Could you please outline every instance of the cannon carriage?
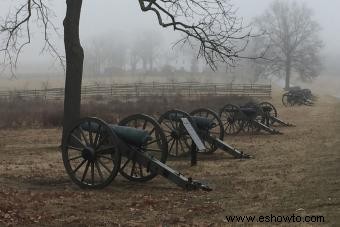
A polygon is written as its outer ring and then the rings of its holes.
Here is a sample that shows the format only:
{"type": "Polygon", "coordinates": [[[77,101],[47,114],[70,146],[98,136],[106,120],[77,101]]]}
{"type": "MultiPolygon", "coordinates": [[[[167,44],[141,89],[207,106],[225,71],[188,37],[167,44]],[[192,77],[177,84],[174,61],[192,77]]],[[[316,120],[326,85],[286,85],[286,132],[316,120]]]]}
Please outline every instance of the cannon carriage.
{"type": "Polygon", "coordinates": [[[291,127],[296,125],[286,122],[279,118],[277,109],[276,109],[274,105],[269,102],[259,102],[261,103],[257,104],[261,109],[261,112],[262,118],[261,122],[270,127],[272,126],[276,126],[281,125],[279,126],[291,127]]]}
{"type": "Polygon", "coordinates": [[[194,110],[190,113],[175,109],[166,112],[159,117],[158,121],[151,117],[143,114],[137,114],[129,116],[120,121],[117,125],[109,124],[97,118],[84,118],[75,124],[68,133],[62,144],[62,156],[65,168],[72,181],[81,187],[94,189],[103,188],[110,184],[118,174],[131,181],[140,182],[149,181],[158,175],[165,177],[179,186],[186,189],[196,189],[211,190],[208,186],[185,176],[165,164],[169,157],[176,157],[191,154],[191,164],[195,165],[197,161],[197,153],[213,154],[218,148],[239,159],[246,159],[252,157],[229,145],[223,141],[225,135],[236,134],[241,131],[252,132],[257,132],[261,130],[274,134],[279,134],[280,132],[270,127],[276,123],[286,126],[292,126],[279,119],[276,108],[270,102],[263,102],[255,105],[250,103],[241,107],[229,104],[222,108],[219,115],[211,109],[202,108],[194,110]]]}
{"type": "Polygon", "coordinates": [[[250,156],[242,152],[227,144],[223,141],[224,135],[223,125],[217,113],[209,109],[201,108],[191,112],[190,114],[183,111],[174,109],[166,112],[159,117],[159,122],[165,133],[167,138],[169,153],[168,151],[169,156],[177,157],[180,156],[192,155],[192,163],[194,166],[196,159],[196,153],[207,154],[211,154],[218,149],[220,149],[226,152],[236,158],[244,159],[245,158],[250,158],[250,156]],[[201,140],[203,144],[201,146],[197,140],[201,140]]]}
{"type": "Polygon", "coordinates": [[[167,140],[165,135],[158,122],[151,117],[141,114],[137,114],[128,117],[120,121],[118,125],[113,125],[96,118],[84,118],[75,124],[68,133],[62,145],[62,156],[65,168],[72,181],[81,187],[94,189],[103,188],[112,182],[118,173],[130,181],[145,182],[153,179],[156,175],[160,175],[168,179],[183,188],[190,190],[197,189],[210,190],[209,187],[199,182],[186,177],[171,168],[165,164],[168,153],[167,140]]]}
{"type": "Polygon", "coordinates": [[[246,133],[250,133],[252,134],[260,132],[261,130],[267,132],[271,134],[282,134],[277,130],[270,127],[276,122],[285,123],[277,118],[277,112],[274,106],[268,102],[264,102],[259,104],[252,103],[248,103],[242,106],[230,104],[225,105],[220,111],[219,115],[223,123],[224,127],[224,133],[227,135],[236,135],[242,131],[246,133]]]}
{"type": "Polygon", "coordinates": [[[302,89],[299,87],[294,87],[290,89],[282,95],[282,102],[284,106],[288,106],[303,105],[311,106],[314,105],[314,101],[316,100],[316,96],[313,95],[310,89],[302,89]]]}

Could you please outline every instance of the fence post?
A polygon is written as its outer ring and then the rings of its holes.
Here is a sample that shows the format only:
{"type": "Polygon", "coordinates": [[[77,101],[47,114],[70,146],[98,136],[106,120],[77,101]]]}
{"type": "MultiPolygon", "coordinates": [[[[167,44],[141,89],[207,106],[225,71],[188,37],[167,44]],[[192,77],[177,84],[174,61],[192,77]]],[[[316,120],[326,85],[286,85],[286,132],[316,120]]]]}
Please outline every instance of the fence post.
{"type": "Polygon", "coordinates": [[[85,99],[86,97],[87,93],[86,95],[87,90],[86,92],[86,86],[84,86],[83,95],[82,95],[85,99]]]}
{"type": "Polygon", "coordinates": [[[136,97],[138,97],[138,86],[139,85],[135,84],[135,89],[136,97]]]}

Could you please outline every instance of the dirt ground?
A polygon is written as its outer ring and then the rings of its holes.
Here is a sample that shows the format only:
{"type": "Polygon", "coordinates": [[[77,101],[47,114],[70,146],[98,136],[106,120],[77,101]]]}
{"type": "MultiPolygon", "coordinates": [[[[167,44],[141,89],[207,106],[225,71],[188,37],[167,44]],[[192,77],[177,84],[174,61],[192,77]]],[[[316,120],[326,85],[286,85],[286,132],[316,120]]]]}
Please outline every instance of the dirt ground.
{"type": "MultiPolygon", "coordinates": [[[[264,133],[255,136],[243,135],[225,138],[226,142],[254,156],[254,159],[240,161],[232,158],[221,150],[210,156],[200,156],[198,166],[190,168],[188,160],[169,162],[171,166],[192,177],[206,182],[215,189],[211,192],[195,191],[184,191],[162,177],[158,177],[149,182],[136,184],[118,176],[112,184],[103,190],[93,191],[80,189],[73,184],[65,172],[58,147],[60,129],[29,129],[0,131],[0,225],[28,226],[32,225],[41,226],[121,226],[218,226],[233,225],[226,221],[225,215],[323,215],[327,226],[340,225],[340,103],[335,99],[322,95],[314,107],[298,107],[286,108],[281,105],[278,96],[272,100],[277,106],[280,118],[295,123],[297,127],[287,128],[278,128],[284,135],[268,135],[264,133]]],[[[261,226],[261,223],[247,224],[261,226]]],[[[266,223],[270,226],[276,223],[266,223]]],[[[295,223],[297,227],[302,223],[295,223]]]]}

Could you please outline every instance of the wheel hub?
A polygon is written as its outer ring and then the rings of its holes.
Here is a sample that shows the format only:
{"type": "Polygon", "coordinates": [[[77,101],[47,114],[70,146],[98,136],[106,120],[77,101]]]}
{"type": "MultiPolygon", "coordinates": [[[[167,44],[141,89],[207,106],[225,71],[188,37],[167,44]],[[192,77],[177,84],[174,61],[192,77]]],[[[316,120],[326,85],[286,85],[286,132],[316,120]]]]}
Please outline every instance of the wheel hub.
{"type": "Polygon", "coordinates": [[[227,121],[229,124],[233,124],[235,122],[234,118],[229,117],[228,116],[227,121]]]}
{"type": "Polygon", "coordinates": [[[181,135],[181,133],[177,130],[172,130],[171,135],[172,138],[176,139],[180,139],[181,135]]]}
{"type": "Polygon", "coordinates": [[[91,147],[87,147],[83,149],[82,153],[82,157],[86,160],[90,161],[94,161],[96,158],[95,150],[91,147]]]}

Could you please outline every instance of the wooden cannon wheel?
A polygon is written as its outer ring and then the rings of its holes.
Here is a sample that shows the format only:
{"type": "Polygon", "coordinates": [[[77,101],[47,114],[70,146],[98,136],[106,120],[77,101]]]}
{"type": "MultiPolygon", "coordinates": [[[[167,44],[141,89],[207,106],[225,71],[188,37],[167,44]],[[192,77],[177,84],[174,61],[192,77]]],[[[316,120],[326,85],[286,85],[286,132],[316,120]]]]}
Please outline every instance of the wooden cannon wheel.
{"type": "Polygon", "coordinates": [[[291,106],[295,105],[295,102],[293,96],[290,92],[286,92],[288,93],[284,93],[282,96],[282,102],[285,107],[291,106]]]}
{"type": "Polygon", "coordinates": [[[239,107],[235,105],[231,104],[227,104],[221,110],[220,109],[219,116],[223,124],[224,130],[224,134],[227,135],[235,135],[239,133],[242,129],[244,116],[239,107]]]}
{"type": "Polygon", "coordinates": [[[240,108],[243,113],[245,111],[241,109],[244,108],[248,108],[253,109],[254,113],[249,115],[250,116],[246,116],[243,121],[242,130],[247,133],[254,134],[258,133],[261,129],[258,125],[253,122],[255,121],[259,122],[263,124],[265,123],[265,115],[261,107],[255,103],[251,102],[249,102],[240,108]]]}
{"type": "Polygon", "coordinates": [[[193,125],[193,122],[189,114],[185,112],[180,110],[174,109],[175,110],[170,110],[161,115],[158,121],[165,134],[167,140],[168,146],[168,155],[173,157],[184,156],[189,155],[191,150],[191,144],[192,140],[188,134],[181,121],[180,118],[187,118],[193,125]]]}
{"type": "Polygon", "coordinates": [[[72,181],[83,188],[91,188],[95,189],[102,188],[110,184],[117,174],[119,170],[121,157],[118,151],[118,146],[119,140],[108,124],[101,120],[96,118],[84,118],[76,123],[67,134],[62,145],[62,157],[65,168],[72,181]]]}
{"type": "Polygon", "coordinates": [[[266,118],[264,123],[268,126],[272,126],[275,122],[274,120],[270,118],[268,120],[268,117],[273,117],[277,118],[278,117],[278,113],[274,105],[269,102],[262,102],[257,105],[260,107],[264,110],[264,114],[267,115],[267,114],[269,115],[264,117],[266,118]]]}
{"type": "Polygon", "coordinates": [[[149,139],[146,143],[140,146],[136,146],[128,143],[126,144],[130,149],[129,155],[121,157],[121,167],[119,171],[122,176],[131,181],[142,182],[148,181],[155,177],[158,174],[156,173],[149,172],[146,166],[144,166],[135,159],[133,152],[149,153],[147,154],[153,157],[164,163],[166,162],[167,158],[167,142],[166,137],[161,127],[157,121],[153,118],[149,116],[142,114],[135,114],[127,117],[119,122],[119,126],[125,126],[133,128],[147,132],[149,139]]]}

